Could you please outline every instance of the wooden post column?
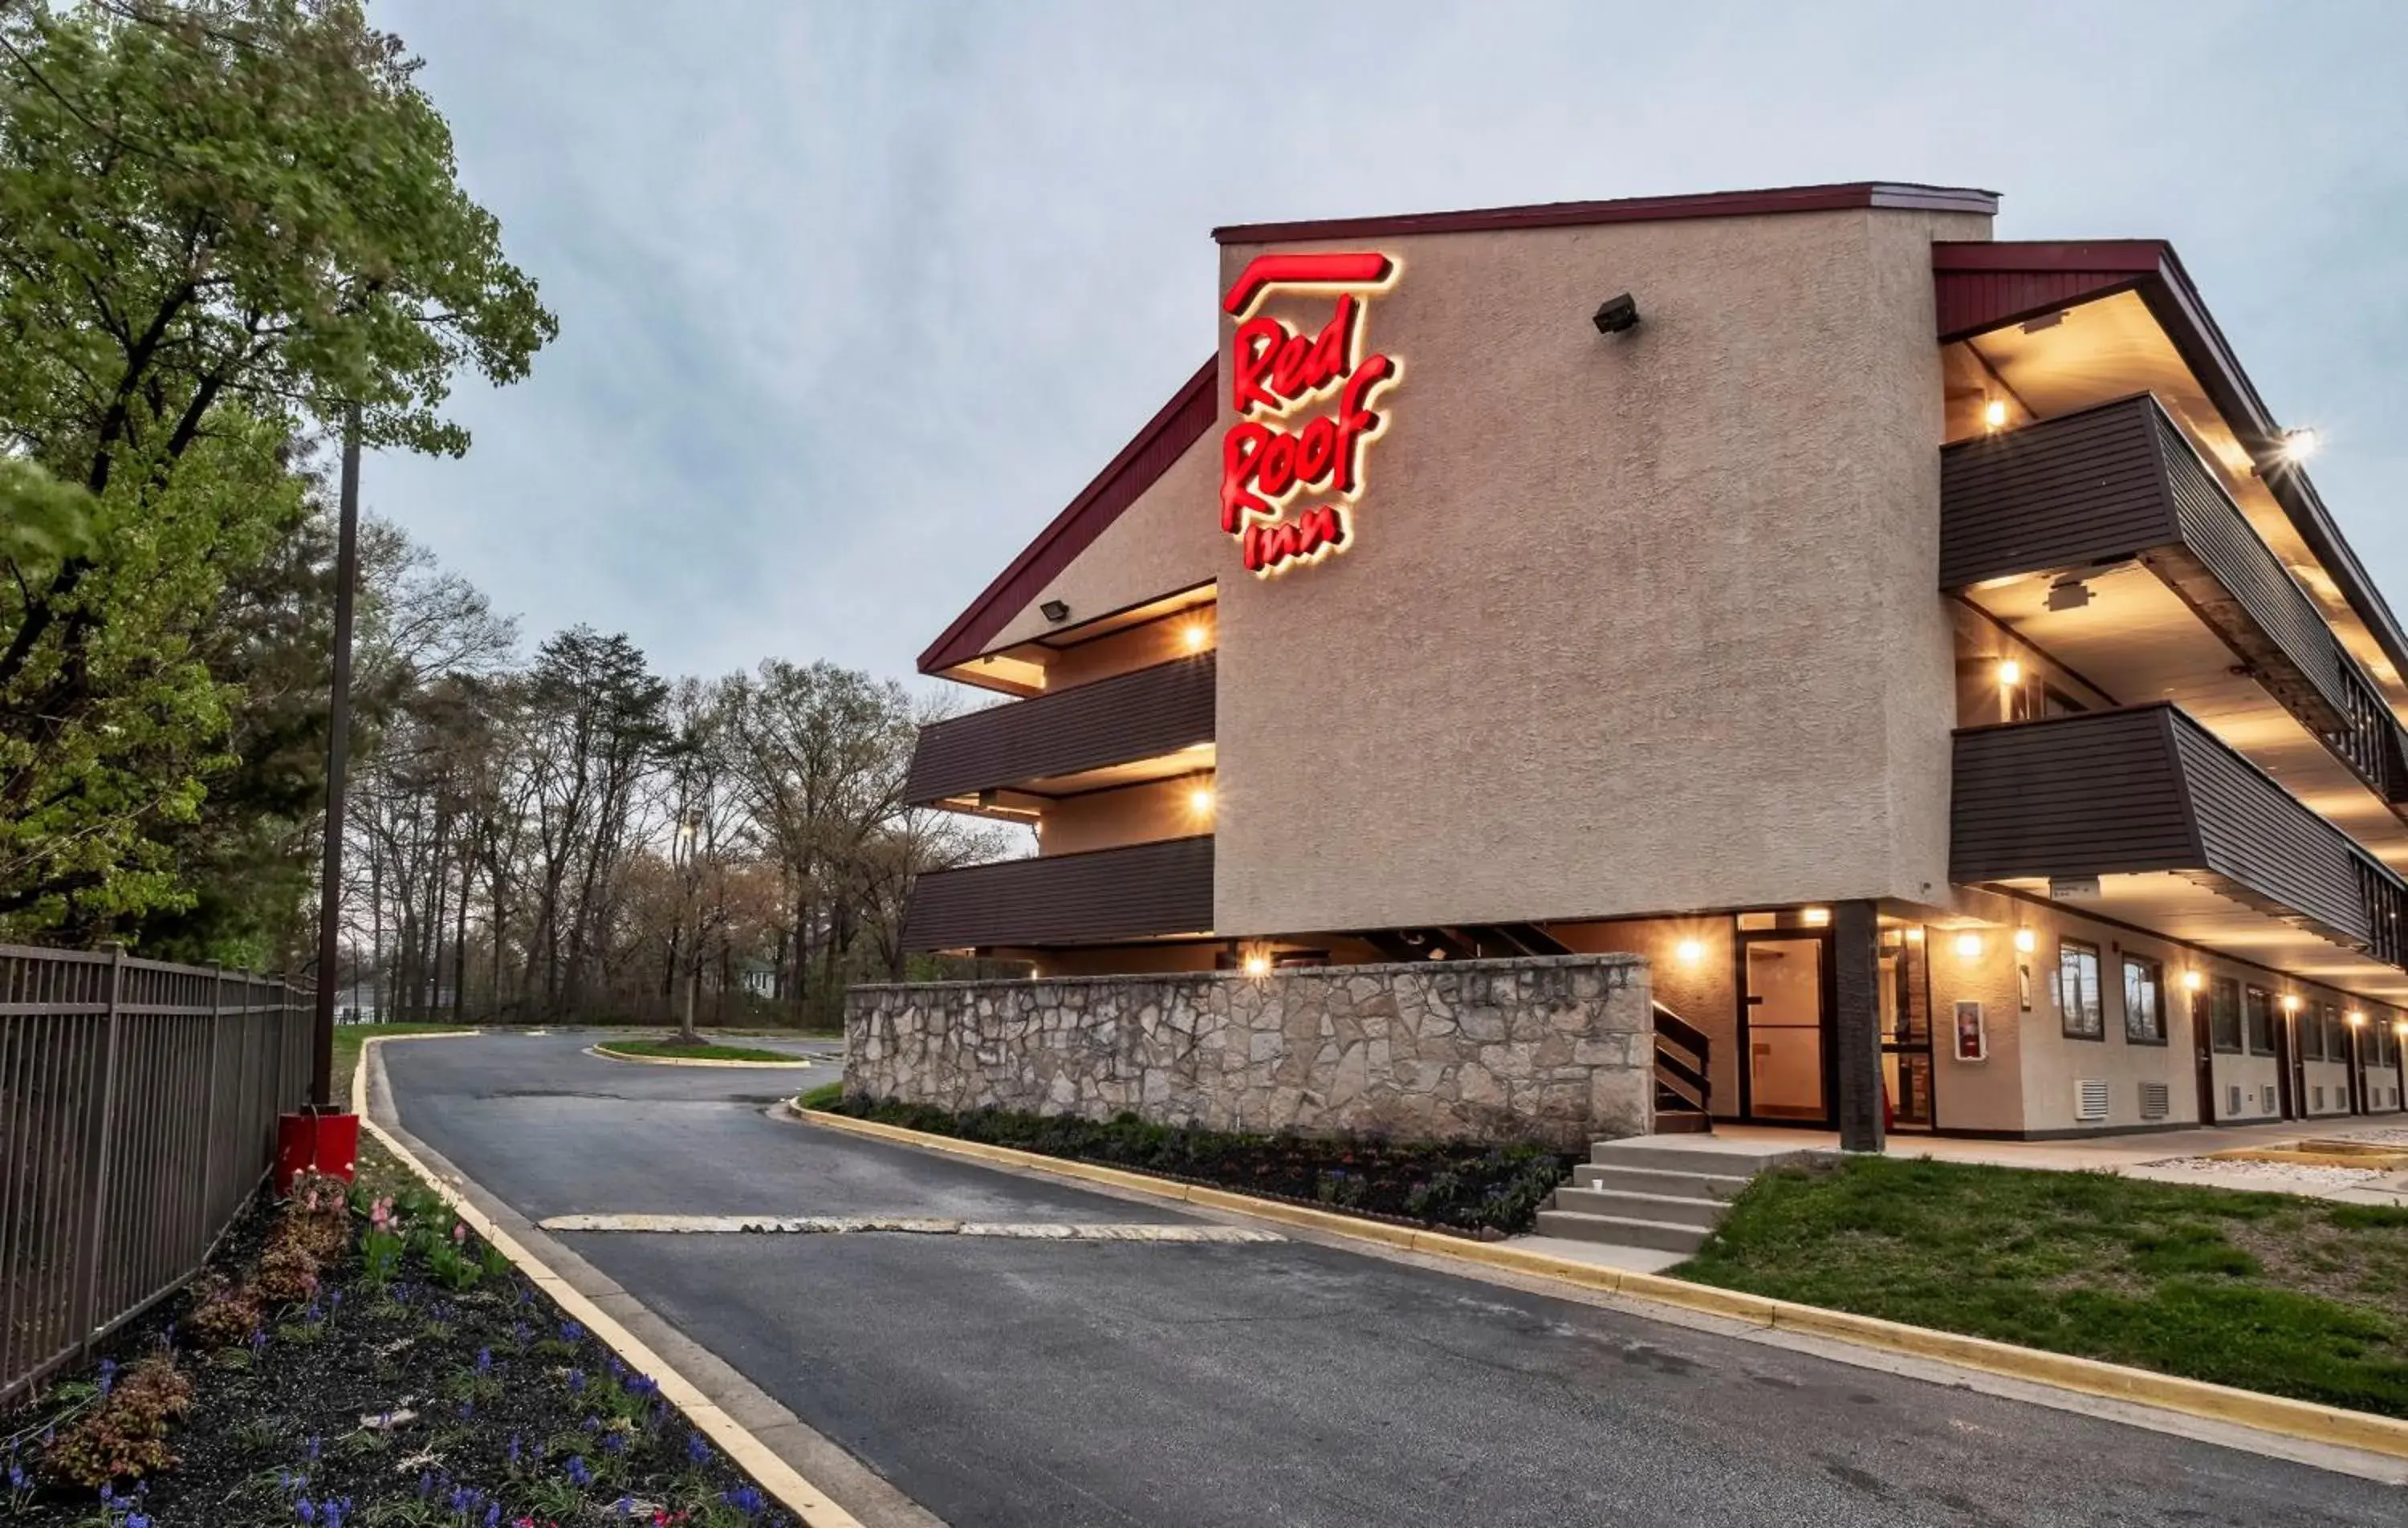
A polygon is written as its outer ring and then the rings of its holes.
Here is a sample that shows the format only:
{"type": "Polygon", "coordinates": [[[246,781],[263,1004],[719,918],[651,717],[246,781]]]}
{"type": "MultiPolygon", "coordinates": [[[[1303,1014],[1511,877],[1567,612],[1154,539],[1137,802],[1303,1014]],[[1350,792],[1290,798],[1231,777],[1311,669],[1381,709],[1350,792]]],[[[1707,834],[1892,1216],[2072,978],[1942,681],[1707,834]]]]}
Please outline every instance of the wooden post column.
{"type": "Polygon", "coordinates": [[[1885,1137],[1879,1008],[1878,921],[1876,906],[1869,900],[1837,902],[1833,908],[1832,928],[1836,1092],[1836,1113],[1843,1151],[1882,1151],[1885,1137]]]}

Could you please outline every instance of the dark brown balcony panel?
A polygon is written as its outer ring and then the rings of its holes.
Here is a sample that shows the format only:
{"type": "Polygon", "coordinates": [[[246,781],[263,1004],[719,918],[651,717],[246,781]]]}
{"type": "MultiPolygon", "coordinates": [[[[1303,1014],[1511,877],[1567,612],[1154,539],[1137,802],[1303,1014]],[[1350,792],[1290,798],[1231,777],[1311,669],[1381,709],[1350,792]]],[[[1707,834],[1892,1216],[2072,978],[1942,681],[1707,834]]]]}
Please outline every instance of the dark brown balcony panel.
{"type": "Polygon", "coordinates": [[[1213,838],[1201,835],[1072,854],[1043,856],[921,875],[914,883],[906,921],[905,945],[914,950],[1087,944],[1211,931],[1212,921],[1213,838]]]}
{"type": "Polygon", "coordinates": [[[2362,948],[2375,945],[2376,904],[2401,890],[2401,878],[2175,707],[2160,704],[1958,731],[1955,736],[1951,878],[1962,884],[2034,878],[2172,871],[2342,942],[2362,948]]]}
{"type": "Polygon", "coordinates": [[[923,728],[907,781],[906,799],[913,805],[925,805],[962,794],[1168,755],[1214,739],[1216,660],[1210,651],[1030,699],[1002,704],[923,728]]]}
{"type": "Polygon", "coordinates": [[[2178,427],[2153,396],[2141,395],[1948,448],[1943,455],[1941,582],[1958,592],[1992,579],[2048,573],[2078,574],[2086,568],[2136,560],[2149,568],[2250,666],[2271,693],[2390,802],[2408,798],[2408,739],[2315,607],[2258,535],[2178,427]]]}

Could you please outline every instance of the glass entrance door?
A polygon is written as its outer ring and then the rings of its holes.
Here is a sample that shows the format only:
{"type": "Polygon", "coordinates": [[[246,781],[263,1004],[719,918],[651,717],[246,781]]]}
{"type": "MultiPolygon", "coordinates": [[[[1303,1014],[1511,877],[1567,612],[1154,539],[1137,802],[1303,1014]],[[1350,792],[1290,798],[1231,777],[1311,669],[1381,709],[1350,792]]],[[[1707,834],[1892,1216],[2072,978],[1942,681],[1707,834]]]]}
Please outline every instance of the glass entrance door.
{"type": "Polygon", "coordinates": [[[1766,1121],[1828,1123],[1825,940],[1818,936],[1744,936],[1742,942],[1748,1072],[1747,1115],[1766,1121]]]}

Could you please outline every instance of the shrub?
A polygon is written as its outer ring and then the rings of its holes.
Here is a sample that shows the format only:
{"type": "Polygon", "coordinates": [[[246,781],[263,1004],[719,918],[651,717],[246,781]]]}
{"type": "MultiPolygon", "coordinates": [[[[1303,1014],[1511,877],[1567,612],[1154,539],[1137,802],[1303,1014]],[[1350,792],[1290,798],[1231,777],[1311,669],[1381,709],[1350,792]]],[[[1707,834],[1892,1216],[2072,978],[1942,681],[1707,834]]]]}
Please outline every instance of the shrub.
{"type": "Polygon", "coordinates": [[[342,1181],[323,1174],[306,1173],[297,1178],[280,1209],[279,1222],[272,1238],[275,1243],[298,1248],[320,1264],[337,1261],[349,1247],[351,1229],[348,1188],[342,1181]]]}
{"type": "Polygon", "coordinates": [[[1541,1143],[1412,1142],[1364,1136],[1311,1137],[1288,1134],[1268,1135],[1157,1123],[1126,1112],[1108,1121],[983,1109],[954,1116],[931,1106],[810,1096],[804,1107],[1046,1154],[1201,1179],[1235,1188],[1481,1234],[1526,1232],[1575,1161],[1541,1143]]]}
{"type": "Polygon", "coordinates": [[[96,1490],[119,1479],[136,1479],[172,1467],[177,1460],[165,1442],[169,1423],[191,1407],[192,1386],[168,1355],[160,1354],[140,1362],[118,1379],[91,1412],[54,1435],[43,1460],[48,1472],[60,1480],[96,1490]]]}
{"type": "Polygon", "coordinates": [[[261,1302],[280,1306],[304,1303],[314,1294],[318,1286],[318,1262],[304,1248],[287,1243],[273,1246],[264,1254],[252,1287],[261,1302]]]}
{"type": "Polygon", "coordinates": [[[230,1347],[247,1340],[261,1325],[263,1313],[257,1294],[248,1288],[235,1285],[221,1275],[213,1275],[199,1288],[194,1307],[180,1329],[195,1348],[204,1352],[230,1347]]]}

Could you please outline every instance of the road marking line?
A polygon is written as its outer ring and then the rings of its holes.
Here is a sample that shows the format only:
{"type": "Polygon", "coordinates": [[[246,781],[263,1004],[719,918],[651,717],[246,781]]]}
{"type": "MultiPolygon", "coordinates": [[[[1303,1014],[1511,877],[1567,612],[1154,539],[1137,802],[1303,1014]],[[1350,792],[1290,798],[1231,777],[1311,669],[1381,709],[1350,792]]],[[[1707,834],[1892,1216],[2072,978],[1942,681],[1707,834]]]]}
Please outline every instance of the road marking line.
{"type": "Polygon", "coordinates": [[[923,1217],[872,1216],[755,1216],[617,1213],[560,1215],[538,1222],[545,1231],[595,1233],[836,1235],[875,1233],[1014,1239],[1201,1244],[1277,1242],[1285,1239],[1276,1233],[1247,1227],[1188,1223],[992,1222],[923,1217]]]}

